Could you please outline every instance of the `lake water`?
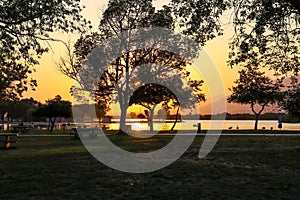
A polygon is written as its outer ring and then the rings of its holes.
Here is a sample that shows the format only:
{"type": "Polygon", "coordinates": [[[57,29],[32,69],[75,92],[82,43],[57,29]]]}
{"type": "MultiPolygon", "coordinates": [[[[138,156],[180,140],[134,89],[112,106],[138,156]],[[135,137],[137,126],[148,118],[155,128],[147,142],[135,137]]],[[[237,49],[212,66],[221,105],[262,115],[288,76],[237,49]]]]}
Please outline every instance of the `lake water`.
{"type": "MultiPolygon", "coordinates": [[[[221,130],[219,129],[227,130],[231,127],[233,131],[239,129],[243,130],[247,130],[255,128],[254,127],[255,121],[253,120],[227,120],[223,122],[220,120],[185,120],[187,121],[178,122],[175,128],[175,130],[197,130],[197,123],[201,122],[201,128],[205,130],[209,129],[212,130],[221,130]]],[[[269,130],[273,127],[273,130],[279,130],[278,127],[278,121],[269,121],[261,120],[263,121],[259,121],[258,126],[259,129],[263,129],[269,130]]],[[[139,123],[127,123],[127,125],[131,125],[132,130],[149,130],[148,123],[144,121],[145,122],[139,123]]],[[[154,130],[170,130],[170,129],[173,125],[173,123],[156,122],[155,124],[154,122],[154,130]]],[[[283,123],[283,127],[282,130],[300,130],[300,123],[291,124],[287,123],[283,123]]],[[[115,122],[117,123],[109,124],[109,129],[113,130],[117,130],[119,127],[119,122],[115,122]]]]}
{"type": "MultiPolygon", "coordinates": [[[[242,130],[253,130],[255,121],[253,120],[227,120],[223,122],[220,120],[185,120],[176,124],[175,130],[184,130],[197,131],[197,125],[200,121],[201,125],[201,129],[204,130],[210,129],[211,130],[222,130],[220,129],[227,130],[231,127],[233,131],[239,129],[242,130]]],[[[132,130],[150,130],[148,125],[147,120],[142,120],[140,121],[128,119],[127,125],[130,125],[132,130]]],[[[260,120],[257,128],[261,129],[265,128],[267,130],[273,129],[274,130],[278,130],[278,121],[274,120],[275,121],[270,121],[260,120]]],[[[154,131],[165,130],[170,130],[173,125],[173,122],[156,121],[154,124],[154,131]]],[[[283,127],[282,130],[291,130],[296,131],[296,130],[300,131],[300,123],[283,123],[283,127]]],[[[119,125],[118,120],[113,120],[113,123],[104,125],[110,129],[108,130],[119,130],[119,125]]],[[[84,123],[77,126],[94,127],[99,127],[99,123],[84,123]]],[[[46,127],[48,123],[43,123],[37,122],[35,127],[42,124],[46,127]]],[[[7,129],[7,124],[1,124],[2,128],[7,129]]],[[[31,125],[31,123],[24,123],[24,125],[31,125]]],[[[57,124],[57,127],[62,127],[61,124],[57,124]]],[[[16,125],[18,124],[10,124],[10,126],[16,125]]]]}

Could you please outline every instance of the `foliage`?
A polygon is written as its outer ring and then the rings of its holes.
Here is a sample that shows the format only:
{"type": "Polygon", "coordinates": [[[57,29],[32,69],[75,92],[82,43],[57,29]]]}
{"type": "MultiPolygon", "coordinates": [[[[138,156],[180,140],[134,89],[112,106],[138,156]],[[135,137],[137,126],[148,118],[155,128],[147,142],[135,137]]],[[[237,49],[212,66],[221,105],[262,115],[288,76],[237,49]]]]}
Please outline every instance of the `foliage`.
{"type": "Polygon", "coordinates": [[[51,132],[52,132],[57,118],[59,117],[70,118],[72,115],[72,106],[71,102],[62,100],[61,96],[57,95],[54,99],[47,100],[46,103],[38,107],[33,113],[33,115],[37,118],[45,117],[49,119],[49,123],[51,123],[51,132]]]}
{"type": "MultiPolygon", "coordinates": [[[[134,92],[130,99],[129,104],[130,106],[134,104],[143,106],[150,111],[149,117],[148,119],[150,123],[150,130],[153,131],[153,121],[154,111],[157,105],[163,104],[166,110],[170,110],[172,108],[176,108],[177,106],[177,111],[176,116],[180,115],[179,114],[179,108],[186,109],[188,108],[193,109],[198,102],[206,100],[202,92],[201,88],[203,81],[191,81],[188,85],[193,85],[193,90],[189,90],[182,80],[183,79],[176,79],[173,75],[172,79],[173,89],[177,91],[172,91],[168,88],[158,84],[147,84],[142,86],[136,90],[134,92]],[[183,102],[179,102],[177,95],[184,96],[184,98],[179,99],[183,102]],[[192,95],[196,95],[195,99],[192,95]]],[[[177,122],[177,117],[176,120],[174,124],[177,122]]],[[[164,76],[159,78],[165,78],[164,76]]],[[[176,126],[174,125],[172,129],[176,126]]]]}
{"type": "Polygon", "coordinates": [[[219,0],[215,1],[207,0],[172,0],[170,6],[172,11],[175,16],[176,22],[176,27],[180,27],[182,33],[189,36],[194,40],[198,42],[201,46],[205,45],[207,41],[209,41],[218,36],[222,35],[222,31],[221,24],[219,21],[219,19],[226,10],[230,8],[231,0],[219,0]]]}
{"type": "Polygon", "coordinates": [[[22,99],[18,101],[2,101],[0,104],[0,115],[2,120],[5,113],[8,113],[9,118],[12,120],[27,121],[31,121],[33,118],[32,112],[41,104],[32,98],[29,99],[22,99]]]}
{"type": "Polygon", "coordinates": [[[232,93],[228,99],[229,104],[230,103],[249,104],[253,112],[256,116],[256,121],[254,129],[257,130],[258,120],[260,114],[264,111],[265,107],[269,105],[274,104],[278,101],[280,101],[282,96],[280,92],[280,86],[279,82],[274,83],[269,77],[265,75],[265,72],[258,71],[260,69],[253,67],[255,68],[245,69],[239,71],[239,79],[235,81],[236,86],[235,86],[230,89],[232,93]],[[260,107],[256,111],[256,106],[260,107]]]}
{"type": "Polygon", "coordinates": [[[34,89],[37,85],[36,80],[29,79],[29,75],[34,71],[34,66],[38,64],[38,60],[44,53],[48,51],[48,48],[43,46],[42,42],[53,41],[59,41],[51,37],[50,34],[56,31],[61,31],[71,33],[75,31],[83,32],[85,27],[90,24],[79,15],[83,8],[79,4],[80,0],[50,0],[1,0],[0,5],[0,84],[0,99],[14,100],[19,98],[23,92],[28,90],[30,87],[34,89]]]}
{"type": "Polygon", "coordinates": [[[173,92],[171,91],[167,88],[161,85],[155,84],[147,84],[143,86],[134,91],[133,95],[131,97],[129,102],[129,106],[133,105],[134,104],[142,106],[146,108],[147,109],[145,113],[148,119],[150,127],[150,131],[153,131],[153,123],[154,111],[157,105],[161,103],[167,104],[172,101],[170,100],[176,101],[177,106],[178,104],[177,99],[173,92]]]}
{"type": "MultiPolygon", "coordinates": [[[[90,77],[78,79],[77,74],[82,67],[82,63],[96,46],[106,39],[119,34],[125,31],[145,27],[161,27],[173,30],[180,28],[184,31],[181,20],[190,19],[190,14],[180,12],[187,7],[183,1],[174,1],[160,10],[156,10],[152,5],[153,1],[147,0],[110,0],[107,7],[102,16],[99,26],[99,31],[80,38],[75,45],[75,56],[69,51],[68,59],[62,59],[59,65],[60,71],[69,77],[78,81],[83,90],[90,77]]],[[[175,74],[180,74],[187,79],[189,79],[190,73],[185,69],[189,61],[171,52],[164,51],[163,49],[141,49],[128,52],[112,61],[103,74],[99,81],[96,92],[96,101],[100,101],[100,104],[104,103],[117,102],[120,104],[121,112],[121,117],[120,128],[125,130],[125,122],[127,106],[129,104],[131,91],[134,88],[132,84],[137,83],[139,79],[135,79],[134,70],[138,66],[149,63],[159,64],[163,66],[167,66],[175,70],[175,74]],[[123,80],[127,81],[120,83],[123,80]]],[[[196,7],[190,2],[191,9],[196,10],[199,15],[193,16],[183,33],[190,36],[202,45],[207,41],[215,37],[214,33],[218,34],[221,30],[217,22],[215,21],[226,7],[225,3],[211,3],[208,1],[198,1],[204,5],[200,7],[196,7]],[[214,6],[220,6],[216,9],[212,9],[214,6]]],[[[166,69],[162,69],[158,72],[149,72],[152,74],[158,74],[162,77],[166,69]]],[[[194,81],[189,83],[194,84],[195,91],[200,82],[194,81]]],[[[130,41],[133,39],[137,40],[140,38],[130,38],[130,33],[126,41],[130,41]]],[[[169,43],[176,43],[180,42],[169,38],[169,43]]],[[[127,48],[129,44],[121,44],[127,48]]],[[[122,48],[115,45],[115,49],[122,48]]],[[[143,74],[148,76],[149,71],[143,74]]],[[[165,79],[171,77],[170,74],[165,79]]],[[[187,50],[191,50],[190,46],[187,50]]],[[[73,92],[77,90],[73,88],[73,92]]],[[[154,42],[160,42],[159,40],[154,42]]]]}
{"type": "Polygon", "coordinates": [[[281,106],[287,111],[288,111],[289,115],[291,115],[291,117],[298,118],[299,121],[300,119],[300,85],[297,77],[292,77],[291,80],[291,84],[292,85],[288,86],[288,90],[284,92],[284,96],[285,96],[284,100],[281,102],[281,106]]]}
{"type": "Polygon", "coordinates": [[[61,98],[62,97],[58,95],[53,99],[48,100],[47,99],[46,104],[42,104],[34,113],[36,117],[46,117],[50,118],[63,117],[67,118],[71,117],[71,102],[62,100],[61,98]]]}
{"type": "Polygon", "coordinates": [[[300,12],[300,5],[299,0],[239,0],[237,1],[233,1],[234,13],[235,36],[230,46],[232,51],[229,56],[229,65],[232,66],[237,65],[249,68],[250,67],[263,67],[274,71],[276,76],[281,75],[285,76],[289,73],[298,74],[299,70],[300,34],[299,22],[300,12]]]}
{"type": "MultiPolygon", "coordinates": [[[[238,1],[233,1],[234,13],[234,18],[235,36],[230,45],[232,51],[229,53],[229,65],[232,67],[236,65],[245,69],[245,71],[255,68],[262,68],[272,71],[277,79],[280,77],[283,78],[293,75],[298,75],[300,63],[299,64],[300,30],[299,24],[300,10],[300,2],[293,0],[242,0],[238,1]]],[[[290,89],[284,94],[285,98],[281,95],[279,100],[283,101],[280,104],[287,110],[297,110],[297,90],[290,89]]],[[[261,105],[263,109],[266,102],[275,103],[271,100],[276,98],[276,92],[274,92],[275,97],[262,95],[253,90],[251,93],[258,96],[262,100],[256,102],[261,105]]],[[[249,99],[234,99],[230,99],[239,103],[250,101],[249,99]]],[[[242,93],[245,89],[242,87],[236,88],[242,93]]],[[[267,91],[272,88],[260,88],[267,91]]],[[[276,85],[273,89],[277,90],[276,85]]],[[[244,97],[250,97],[244,94],[244,97]]]]}
{"type": "Polygon", "coordinates": [[[165,87],[157,84],[148,84],[141,87],[134,91],[133,95],[131,96],[129,104],[130,106],[134,104],[143,106],[144,107],[148,109],[150,109],[155,105],[157,105],[163,102],[170,102],[172,98],[172,100],[177,101],[176,97],[172,91],[165,87]]]}

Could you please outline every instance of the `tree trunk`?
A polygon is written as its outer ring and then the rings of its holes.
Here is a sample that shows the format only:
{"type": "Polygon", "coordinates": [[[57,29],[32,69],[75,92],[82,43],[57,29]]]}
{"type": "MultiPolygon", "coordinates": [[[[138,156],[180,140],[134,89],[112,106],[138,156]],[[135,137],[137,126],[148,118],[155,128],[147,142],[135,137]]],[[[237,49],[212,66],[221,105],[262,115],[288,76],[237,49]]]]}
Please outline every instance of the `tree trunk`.
{"type": "Polygon", "coordinates": [[[259,114],[255,114],[256,117],[255,122],[254,130],[258,130],[258,126],[259,114]]]}
{"type": "Polygon", "coordinates": [[[119,134],[126,134],[126,117],[128,106],[126,103],[128,98],[127,99],[128,94],[127,96],[128,91],[124,91],[119,87],[117,87],[119,103],[120,105],[120,111],[121,111],[120,115],[120,119],[119,134]]]}
{"type": "Polygon", "coordinates": [[[262,113],[267,104],[265,104],[261,105],[261,110],[258,112],[255,111],[254,107],[254,103],[252,103],[251,106],[251,108],[256,117],[255,122],[254,130],[256,130],[254,131],[258,130],[258,122],[260,114],[262,113]]]}
{"type": "Polygon", "coordinates": [[[176,113],[176,118],[174,123],[170,131],[174,131],[174,129],[178,121],[178,117],[179,111],[180,106],[179,105],[176,113]]]}
{"type": "Polygon", "coordinates": [[[127,129],[126,131],[126,119],[127,107],[125,106],[121,106],[121,110],[120,123],[120,133],[126,133],[127,129]]]}
{"type": "Polygon", "coordinates": [[[129,74],[129,52],[127,52],[126,59],[126,64],[125,85],[125,89],[119,88],[118,90],[119,100],[121,111],[120,125],[120,129],[119,133],[122,134],[123,134],[127,132],[126,127],[126,116],[128,107],[129,97],[129,77],[130,79],[128,72],[129,74]]]}
{"type": "Polygon", "coordinates": [[[150,132],[153,132],[154,131],[153,124],[153,119],[155,106],[149,109],[150,110],[149,121],[150,128],[150,132]]]}

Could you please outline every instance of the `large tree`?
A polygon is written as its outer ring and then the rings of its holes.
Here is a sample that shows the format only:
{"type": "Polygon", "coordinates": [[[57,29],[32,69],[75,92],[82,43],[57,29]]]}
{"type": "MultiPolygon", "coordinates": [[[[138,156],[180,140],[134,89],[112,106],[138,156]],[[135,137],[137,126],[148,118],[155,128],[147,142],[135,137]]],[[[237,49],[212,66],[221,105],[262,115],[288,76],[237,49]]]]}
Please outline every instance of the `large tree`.
{"type": "Polygon", "coordinates": [[[234,20],[235,36],[230,46],[231,46],[232,51],[229,56],[230,60],[229,62],[230,66],[238,65],[246,67],[257,66],[272,70],[276,76],[282,76],[298,74],[300,65],[299,61],[300,55],[300,28],[299,24],[300,10],[300,0],[238,0],[233,2],[234,10],[234,20]]]}
{"type": "Polygon", "coordinates": [[[229,97],[228,100],[229,103],[247,104],[250,105],[252,111],[256,117],[255,123],[254,130],[258,130],[258,122],[260,114],[264,111],[265,108],[269,105],[275,104],[281,97],[280,87],[281,85],[276,82],[272,81],[269,77],[265,75],[265,72],[262,72],[256,67],[253,68],[245,69],[239,71],[239,78],[235,82],[236,85],[230,89],[232,93],[229,97]]]}
{"type": "MultiPolygon", "coordinates": [[[[242,67],[246,70],[250,68],[255,68],[260,67],[266,71],[269,70],[274,74],[274,80],[280,78],[288,78],[291,76],[299,74],[300,64],[300,28],[299,24],[300,14],[300,0],[239,0],[237,1],[233,1],[234,13],[234,20],[233,20],[235,33],[234,40],[230,43],[231,51],[229,57],[229,64],[231,67],[236,66],[242,67]]],[[[287,110],[297,110],[297,89],[289,89],[286,93],[285,98],[281,98],[281,105],[287,110]]],[[[260,101],[264,101],[262,98],[260,101]]]]}
{"type": "MultiPolygon", "coordinates": [[[[217,21],[218,18],[226,7],[222,2],[218,3],[212,3],[208,0],[202,1],[203,5],[199,7],[190,4],[191,11],[197,12],[199,14],[187,14],[192,12],[187,12],[183,10],[186,9],[184,1],[174,1],[160,10],[156,10],[152,4],[152,0],[110,0],[107,8],[104,12],[99,27],[99,32],[80,38],[75,45],[75,57],[69,56],[68,62],[63,58],[59,66],[63,73],[79,82],[83,87],[88,78],[78,80],[77,75],[82,66],[82,62],[86,59],[89,53],[100,43],[106,39],[120,34],[129,30],[146,27],[160,27],[175,30],[175,28],[190,36],[202,45],[220,33],[220,26],[217,21]],[[184,28],[181,20],[191,20],[184,28]]],[[[100,79],[96,93],[97,99],[108,103],[114,100],[119,103],[121,112],[120,129],[125,130],[125,125],[127,106],[129,103],[132,86],[132,76],[136,67],[147,63],[154,63],[170,67],[187,78],[191,75],[186,69],[186,65],[190,62],[175,53],[165,51],[162,49],[149,48],[151,49],[141,49],[125,53],[110,64],[100,79]],[[114,92],[118,93],[117,98],[112,99],[114,92]],[[127,80],[120,84],[121,79],[127,80]]],[[[125,41],[137,40],[139,38],[131,38],[129,33],[125,41]]],[[[180,43],[180,41],[170,38],[168,43],[180,43]]],[[[123,48],[115,46],[115,51],[123,48]]],[[[164,73],[165,69],[161,69],[160,74],[164,73]]],[[[160,42],[159,38],[155,38],[157,43],[160,42]]],[[[119,45],[129,45],[124,42],[119,45]]],[[[193,49],[191,47],[185,51],[193,49]]]]}
{"type": "Polygon", "coordinates": [[[0,5],[0,85],[0,98],[10,100],[19,98],[23,92],[28,90],[28,88],[35,88],[37,84],[36,80],[29,79],[29,75],[34,71],[34,66],[38,64],[39,59],[48,49],[45,44],[49,41],[60,41],[53,38],[50,34],[54,32],[59,31],[71,33],[75,31],[83,32],[85,28],[83,28],[90,24],[80,14],[83,8],[80,4],[80,0],[8,0],[1,0],[0,5]]]}

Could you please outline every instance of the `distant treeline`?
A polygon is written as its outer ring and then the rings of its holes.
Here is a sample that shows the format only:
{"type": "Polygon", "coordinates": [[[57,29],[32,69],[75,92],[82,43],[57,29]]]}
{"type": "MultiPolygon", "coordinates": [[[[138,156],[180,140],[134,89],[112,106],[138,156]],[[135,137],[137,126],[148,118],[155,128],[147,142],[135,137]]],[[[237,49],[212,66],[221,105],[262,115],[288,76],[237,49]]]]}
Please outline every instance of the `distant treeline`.
{"type": "MultiPolygon", "coordinates": [[[[225,119],[228,120],[255,120],[255,115],[246,113],[242,114],[238,114],[222,113],[223,114],[209,115],[201,115],[200,118],[202,120],[211,120],[212,118],[216,120],[220,119],[218,120],[224,119],[224,115],[226,115],[225,119]]],[[[260,120],[278,120],[279,113],[265,113],[260,116],[260,120]]],[[[191,115],[189,116],[184,117],[186,118],[196,120],[200,119],[198,115],[191,115]]],[[[284,114],[283,117],[285,118],[283,119],[288,118],[287,115],[284,114]]]]}
{"type": "MultiPolygon", "coordinates": [[[[234,114],[226,113],[226,120],[255,120],[255,116],[256,115],[247,113],[241,114],[234,114]]],[[[260,120],[278,120],[279,113],[265,113],[260,116],[260,120]]],[[[202,118],[200,119],[210,119],[211,117],[211,115],[205,115],[200,117],[202,118]]],[[[223,115],[215,115],[216,118],[218,118],[222,116],[223,115]]]]}

